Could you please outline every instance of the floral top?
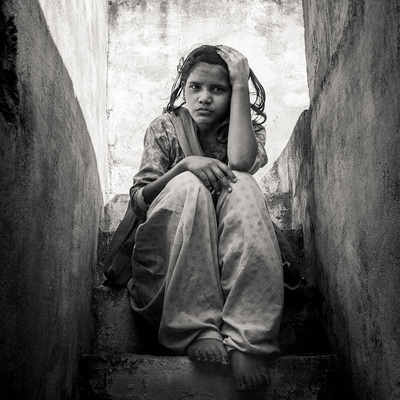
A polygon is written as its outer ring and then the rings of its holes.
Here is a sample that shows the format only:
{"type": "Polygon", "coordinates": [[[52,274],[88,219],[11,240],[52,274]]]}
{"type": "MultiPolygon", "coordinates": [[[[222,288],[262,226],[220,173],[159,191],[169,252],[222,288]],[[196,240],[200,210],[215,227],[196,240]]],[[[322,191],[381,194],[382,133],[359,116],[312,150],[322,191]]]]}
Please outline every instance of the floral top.
{"type": "MultiPolygon", "coordinates": [[[[145,220],[148,207],[145,203],[141,194],[142,189],[148,184],[158,179],[180,162],[185,156],[179,142],[169,113],[165,113],[154,120],[150,125],[146,131],[144,139],[144,150],[142,156],[139,172],[133,177],[133,185],[130,190],[131,203],[136,216],[141,220],[145,220]]],[[[251,174],[255,173],[266,164],[268,160],[265,148],[266,136],[265,128],[259,124],[253,124],[255,134],[258,148],[257,156],[253,165],[248,172],[251,174]]],[[[228,165],[227,152],[227,145],[216,141],[210,142],[200,140],[201,147],[205,156],[215,158],[228,165]]]]}

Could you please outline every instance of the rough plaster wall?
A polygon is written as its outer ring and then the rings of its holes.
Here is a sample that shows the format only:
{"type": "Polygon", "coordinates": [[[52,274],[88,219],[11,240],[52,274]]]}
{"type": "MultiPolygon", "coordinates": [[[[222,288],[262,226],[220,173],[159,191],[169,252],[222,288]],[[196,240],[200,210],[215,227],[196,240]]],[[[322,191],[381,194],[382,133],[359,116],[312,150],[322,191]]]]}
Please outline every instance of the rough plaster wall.
{"type": "Polygon", "coordinates": [[[308,285],[313,287],[316,283],[315,274],[315,251],[310,244],[313,240],[313,231],[312,220],[313,216],[312,197],[309,192],[312,182],[310,175],[310,166],[312,162],[312,154],[310,132],[310,112],[306,109],[299,117],[289,141],[277,160],[261,180],[260,184],[265,195],[271,217],[281,229],[302,229],[304,242],[308,244],[304,249],[306,261],[303,266],[308,285]]]}
{"type": "Polygon", "coordinates": [[[103,194],[107,191],[108,181],[108,154],[106,150],[107,146],[106,117],[106,80],[107,70],[106,57],[108,45],[108,2],[104,0],[38,0],[44,15],[50,34],[73,83],[73,89],[82,111],[96,156],[103,194]]]}
{"type": "Polygon", "coordinates": [[[300,131],[294,134],[269,179],[275,183],[276,189],[291,193],[293,211],[291,223],[296,227],[300,222],[304,227],[306,261],[317,266],[316,279],[324,296],[326,322],[330,338],[343,363],[343,367],[351,380],[355,399],[395,400],[400,398],[400,303],[399,298],[400,268],[400,139],[400,1],[381,0],[321,2],[317,0],[304,0],[307,68],[311,99],[311,108],[302,118],[300,131]]]}
{"type": "Polygon", "coordinates": [[[93,0],[68,2],[69,8],[57,1],[40,3],[36,0],[13,0],[0,4],[0,130],[1,134],[0,181],[1,236],[0,271],[0,341],[1,345],[0,390],[2,399],[62,399],[75,397],[79,353],[89,349],[91,324],[90,301],[93,268],[99,218],[103,203],[94,143],[104,129],[101,119],[95,122],[99,104],[105,104],[104,88],[98,87],[98,82],[106,69],[106,54],[104,44],[107,40],[107,28],[99,22],[107,20],[107,1],[93,0]],[[95,31],[87,32],[89,38],[82,39],[73,35],[82,33],[80,26],[88,16],[83,10],[90,10],[91,19],[97,21],[95,31]],[[52,37],[56,30],[61,38],[63,29],[73,37],[74,46],[64,46],[52,37]],[[58,15],[55,20],[47,15],[58,15]]]}
{"type": "Polygon", "coordinates": [[[313,159],[314,166],[315,210],[315,246],[321,267],[321,285],[327,300],[327,313],[332,338],[341,351],[353,372],[355,393],[359,399],[400,399],[400,345],[399,341],[400,323],[400,303],[398,295],[400,280],[400,232],[399,228],[400,214],[400,78],[400,1],[343,1],[322,5],[315,0],[305,1],[307,58],[310,66],[309,77],[312,106],[311,129],[315,151],[313,159]]]}
{"type": "Polygon", "coordinates": [[[176,74],[176,67],[180,58],[187,55],[192,48],[201,44],[227,44],[240,50],[248,57],[250,65],[265,87],[267,94],[267,150],[271,163],[279,154],[284,147],[299,115],[309,103],[305,66],[303,22],[301,0],[271,0],[193,1],[177,0],[161,1],[149,0],[132,1],[110,0],[110,29],[108,89],[108,123],[110,162],[110,196],[127,193],[140,162],[144,132],[151,121],[158,116],[166,105],[170,89],[176,74]]]}

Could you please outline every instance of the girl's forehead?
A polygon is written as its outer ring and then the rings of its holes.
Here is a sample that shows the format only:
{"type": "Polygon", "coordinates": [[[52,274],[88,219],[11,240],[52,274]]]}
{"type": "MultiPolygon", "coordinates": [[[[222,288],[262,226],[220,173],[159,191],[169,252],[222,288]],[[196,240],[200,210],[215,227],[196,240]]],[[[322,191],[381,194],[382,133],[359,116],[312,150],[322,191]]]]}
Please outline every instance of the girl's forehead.
{"type": "Polygon", "coordinates": [[[192,69],[188,77],[187,81],[200,80],[210,82],[214,81],[217,82],[224,83],[229,85],[229,77],[226,69],[220,65],[214,64],[210,64],[203,62],[198,62],[192,69]]]}

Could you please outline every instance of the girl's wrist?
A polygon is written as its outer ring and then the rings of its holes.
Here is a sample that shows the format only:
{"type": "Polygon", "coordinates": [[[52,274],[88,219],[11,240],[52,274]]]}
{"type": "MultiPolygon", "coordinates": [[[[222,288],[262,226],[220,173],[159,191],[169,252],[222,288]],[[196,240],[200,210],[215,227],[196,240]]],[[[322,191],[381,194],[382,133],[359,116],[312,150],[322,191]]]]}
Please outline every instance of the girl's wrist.
{"type": "Polygon", "coordinates": [[[177,164],[176,165],[177,170],[178,174],[186,171],[187,170],[186,161],[187,159],[185,158],[183,159],[177,164]]]}
{"type": "Polygon", "coordinates": [[[244,89],[248,90],[249,88],[248,82],[235,82],[231,84],[233,90],[234,89],[244,89]]]}

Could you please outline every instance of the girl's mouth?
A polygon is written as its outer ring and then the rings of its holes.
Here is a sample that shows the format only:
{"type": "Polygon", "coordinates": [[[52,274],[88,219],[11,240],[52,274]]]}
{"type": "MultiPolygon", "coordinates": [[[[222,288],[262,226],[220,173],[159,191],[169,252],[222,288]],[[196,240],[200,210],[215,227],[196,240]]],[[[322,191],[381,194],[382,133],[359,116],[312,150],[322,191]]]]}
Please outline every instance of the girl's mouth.
{"type": "Polygon", "coordinates": [[[202,113],[211,113],[212,111],[208,108],[200,107],[202,108],[199,108],[195,111],[202,113]]]}

